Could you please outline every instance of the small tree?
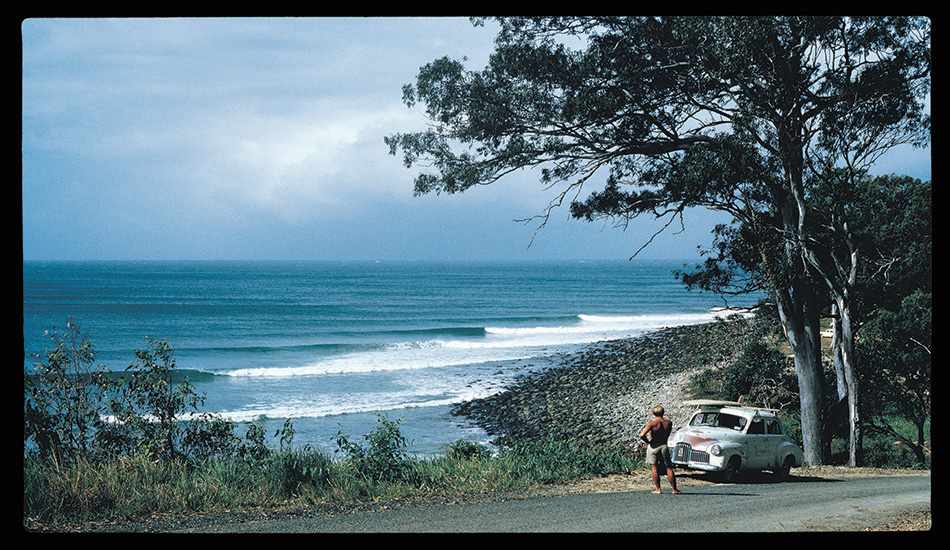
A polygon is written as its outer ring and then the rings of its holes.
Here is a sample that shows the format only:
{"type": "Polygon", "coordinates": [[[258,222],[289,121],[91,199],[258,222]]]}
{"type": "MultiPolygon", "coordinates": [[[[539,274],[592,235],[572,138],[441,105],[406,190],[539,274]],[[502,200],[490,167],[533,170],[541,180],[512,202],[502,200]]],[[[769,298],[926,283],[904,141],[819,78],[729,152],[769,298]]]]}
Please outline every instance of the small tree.
{"type": "MultiPolygon", "coordinates": [[[[196,410],[205,400],[189,381],[176,374],[173,347],[165,340],[149,341],[148,348],[135,351],[137,360],[122,373],[109,373],[104,366],[95,364],[94,346],[79,325],[69,320],[65,334],[47,332],[53,343],[52,349],[34,356],[45,360],[24,375],[24,452],[46,460],[52,459],[69,465],[81,458],[96,460],[109,457],[142,455],[159,458],[199,461],[222,457],[238,456],[246,460],[263,460],[274,454],[266,445],[263,426],[249,423],[243,438],[235,434],[236,422],[196,410]]],[[[280,436],[280,450],[288,452],[295,432],[289,418],[275,436],[280,436]]]]}
{"type": "Polygon", "coordinates": [[[107,393],[110,383],[105,375],[103,366],[95,364],[94,346],[88,341],[87,333],[71,320],[67,321],[65,333],[47,332],[53,347],[43,354],[33,354],[38,359],[44,359],[44,363],[36,363],[32,372],[27,372],[24,381],[24,434],[25,450],[37,453],[43,459],[55,458],[69,463],[92,452],[97,429],[101,426],[107,393]]]}
{"type": "Polygon", "coordinates": [[[400,420],[391,420],[387,417],[377,413],[377,425],[372,432],[364,436],[364,440],[369,445],[365,447],[351,441],[340,431],[337,435],[337,443],[340,451],[344,452],[350,462],[358,472],[376,482],[383,481],[395,481],[403,478],[411,466],[411,462],[405,450],[408,441],[401,433],[399,429],[400,420]]]}
{"type": "Polygon", "coordinates": [[[127,452],[138,452],[151,456],[173,459],[185,456],[178,447],[180,439],[185,433],[182,422],[187,413],[195,412],[204,401],[204,394],[199,395],[187,379],[176,380],[173,347],[165,340],[148,340],[149,348],[134,351],[138,360],[125,370],[131,374],[122,378],[110,403],[116,424],[112,426],[110,440],[114,444],[121,443],[127,452]]]}

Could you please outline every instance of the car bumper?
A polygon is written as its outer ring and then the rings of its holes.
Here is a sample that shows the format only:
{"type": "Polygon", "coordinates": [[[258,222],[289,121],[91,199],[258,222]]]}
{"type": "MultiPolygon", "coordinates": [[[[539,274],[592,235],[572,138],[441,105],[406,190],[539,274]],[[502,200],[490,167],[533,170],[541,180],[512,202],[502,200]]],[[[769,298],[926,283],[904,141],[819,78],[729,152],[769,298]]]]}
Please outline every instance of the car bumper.
{"type": "Polygon", "coordinates": [[[725,461],[723,456],[712,455],[704,450],[694,449],[689,445],[681,443],[675,446],[671,451],[671,461],[675,467],[686,468],[707,471],[722,471],[725,467],[725,461]]]}
{"type": "Polygon", "coordinates": [[[674,467],[691,469],[716,472],[722,470],[724,466],[720,465],[707,463],[687,462],[680,462],[672,461],[674,467]]]}

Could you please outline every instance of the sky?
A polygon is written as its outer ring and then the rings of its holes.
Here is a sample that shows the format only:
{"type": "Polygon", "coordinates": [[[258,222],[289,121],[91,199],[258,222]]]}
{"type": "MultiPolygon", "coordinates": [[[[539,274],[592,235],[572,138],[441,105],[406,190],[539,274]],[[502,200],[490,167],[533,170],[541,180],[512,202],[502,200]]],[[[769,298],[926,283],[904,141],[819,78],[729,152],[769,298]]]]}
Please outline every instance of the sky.
{"type": "MultiPolygon", "coordinates": [[[[660,229],[661,223],[643,218],[623,231],[605,223],[571,220],[566,206],[556,209],[546,227],[519,221],[540,214],[555,195],[540,186],[538,174],[529,170],[457,195],[413,196],[413,180],[420,168],[407,169],[382,140],[385,136],[425,129],[426,121],[421,107],[408,108],[402,101],[402,85],[413,83],[420,67],[442,56],[463,59],[471,70],[483,68],[491,51],[496,27],[474,27],[466,18],[368,17],[280,18],[125,18],[29,19],[22,21],[22,232],[24,260],[437,260],[628,259],[660,229]]],[[[637,256],[648,259],[694,259],[711,242],[711,227],[726,220],[716,213],[700,210],[687,213],[684,231],[672,226],[637,256]]],[[[877,170],[930,179],[930,151],[900,150],[883,159],[877,170]]]]}

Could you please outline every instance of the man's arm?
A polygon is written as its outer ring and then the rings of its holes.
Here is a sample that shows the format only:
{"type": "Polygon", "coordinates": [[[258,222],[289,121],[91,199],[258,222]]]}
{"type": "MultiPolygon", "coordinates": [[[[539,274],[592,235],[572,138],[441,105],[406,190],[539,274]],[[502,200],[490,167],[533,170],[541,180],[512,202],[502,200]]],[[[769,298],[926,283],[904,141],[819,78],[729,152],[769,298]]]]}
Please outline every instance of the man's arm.
{"type": "Polygon", "coordinates": [[[649,423],[643,428],[639,434],[639,438],[643,441],[649,444],[650,440],[650,439],[646,437],[647,434],[651,432],[651,427],[652,423],[653,422],[649,423]]]}

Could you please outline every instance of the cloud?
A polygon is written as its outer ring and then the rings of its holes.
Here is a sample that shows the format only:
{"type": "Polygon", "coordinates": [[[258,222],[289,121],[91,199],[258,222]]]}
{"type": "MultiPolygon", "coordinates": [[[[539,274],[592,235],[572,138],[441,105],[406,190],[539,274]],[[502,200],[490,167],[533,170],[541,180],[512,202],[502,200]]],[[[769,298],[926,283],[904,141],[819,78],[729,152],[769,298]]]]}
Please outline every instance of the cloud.
{"type": "Polygon", "coordinates": [[[203,164],[206,171],[193,175],[191,185],[197,198],[270,211],[295,220],[307,210],[318,207],[339,207],[357,198],[366,199],[371,190],[379,200],[390,197],[375,179],[381,176],[378,161],[384,159],[386,151],[381,137],[387,129],[406,119],[406,114],[387,108],[362,107],[359,102],[331,100],[314,101],[296,114],[268,115],[257,112],[230,112],[227,117],[217,116],[191,128],[188,139],[188,148],[201,154],[190,156],[195,164],[203,164]]]}
{"type": "MultiPolygon", "coordinates": [[[[435,53],[438,41],[417,25],[418,20],[360,19],[238,19],[80,20],[28,20],[24,25],[24,122],[26,146],[62,159],[93,158],[120,171],[141,169],[156,176],[167,175],[161,184],[180,194],[190,187],[192,196],[220,203],[272,206],[283,199],[286,211],[308,203],[336,203],[346,194],[379,178],[366,170],[387,155],[381,137],[407,125],[416,114],[401,104],[400,85],[411,80],[424,57],[435,53]]],[[[444,22],[448,28],[468,23],[455,19],[444,22]]]]}
{"type": "Polygon", "coordinates": [[[468,58],[469,67],[483,67],[492,48],[494,28],[474,28],[465,18],[291,18],[27,19],[23,24],[23,239],[26,258],[202,258],[380,256],[422,257],[430,254],[517,257],[527,254],[582,256],[587,254],[625,256],[631,248],[629,235],[568,221],[566,211],[559,211],[529,253],[525,251],[534,229],[513,221],[540,213],[550,199],[530,171],[457,196],[412,197],[413,172],[388,153],[383,136],[422,129],[423,114],[402,104],[401,86],[413,80],[421,66],[439,57],[468,58]]]}

